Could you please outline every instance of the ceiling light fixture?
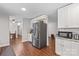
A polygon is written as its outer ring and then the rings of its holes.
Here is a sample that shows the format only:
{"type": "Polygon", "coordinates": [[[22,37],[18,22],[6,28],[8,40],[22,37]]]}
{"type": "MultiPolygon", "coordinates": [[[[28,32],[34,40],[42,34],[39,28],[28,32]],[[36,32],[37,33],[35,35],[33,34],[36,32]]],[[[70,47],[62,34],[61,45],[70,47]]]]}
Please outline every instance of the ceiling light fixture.
{"type": "Polygon", "coordinates": [[[22,11],[26,11],[26,8],[21,8],[22,11]]]}
{"type": "Polygon", "coordinates": [[[11,22],[14,23],[15,23],[15,21],[11,22]]]}
{"type": "Polygon", "coordinates": [[[20,24],[22,23],[17,23],[18,26],[22,25],[20,24]]]}

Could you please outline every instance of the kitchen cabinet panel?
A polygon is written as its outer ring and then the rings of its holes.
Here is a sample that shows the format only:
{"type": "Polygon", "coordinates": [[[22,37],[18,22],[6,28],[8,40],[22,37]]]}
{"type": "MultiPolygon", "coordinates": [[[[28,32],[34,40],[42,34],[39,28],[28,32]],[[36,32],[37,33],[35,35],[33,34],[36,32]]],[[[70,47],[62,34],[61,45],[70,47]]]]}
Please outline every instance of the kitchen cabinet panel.
{"type": "Polygon", "coordinates": [[[58,9],[58,28],[79,28],[79,4],[72,4],[67,6],[66,6],[62,8],[58,9]]]}
{"type": "Polygon", "coordinates": [[[68,15],[69,11],[68,6],[66,6],[66,7],[58,9],[58,28],[68,28],[69,22],[68,23],[69,13],[68,15]]]}
{"type": "Polygon", "coordinates": [[[72,42],[68,41],[69,40],[64,40],[64,46],[63,50],[64,48],[63,55],[67,56],[72,55],[72,48],[71,50],[72,46],[72,42]]]}
{"type": "Polygon", "coordinates": [[[56,45],[55,49],[56,49],[57,54],[62,55],[63,55],[63,51],[65,51],[63,49],[64,45],[63,44],[63,40],[59,39],[56,39],[55,43],[56,42],[55,46],[56,45]]]}
{"type": "Polygon", "coordinates": [[[79,56],[79,43],[77,42],[72,42],[72,55],[75,56],[79,56]]]}
{"type": "Polygon", "coordinates": [[[56,53],[63,56],[79,56],[79,42],[76,42],[71,39],[69,39],[71,40],[62,38],[60,39],[56,38],[56,53]]]}

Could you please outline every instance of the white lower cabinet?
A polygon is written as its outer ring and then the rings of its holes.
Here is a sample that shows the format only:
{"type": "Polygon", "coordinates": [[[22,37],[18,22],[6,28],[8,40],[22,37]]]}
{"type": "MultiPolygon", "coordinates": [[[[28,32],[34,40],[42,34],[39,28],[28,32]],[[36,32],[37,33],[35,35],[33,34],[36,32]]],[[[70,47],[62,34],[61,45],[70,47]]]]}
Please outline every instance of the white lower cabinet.
{"type": "Polygon", "coordinates": [[[62,46],[56,46],[57,50],[56,48],[56,51],[58,55],[63,55],[62,50],[63,52],[63,48],[60,47],[62,46]]]}
{"type": "Polygon", "coordinates": [[[54,42],[56,43],[55,46],[56,44],[55,50],[56,48],[56,53],[59,55],[63,55],[63,46],[64,48],[63,44],[63,40],[58,39],[54,42]]]}
{"type": "Polygon", "coordinates": [[[79,56],[79,43],[77,42],[72,42],[72,56],[79,56]]]}
{"type": "Polygon", "coordinates": [[[72,56],[76,56],[77,54],[77,48],[76,50],[77,47],[75,42],[72,42],[72,56]]]}
{"type": "Polygon", "coordinates": [[[67,56],[79,56],[79,43],[77,42],[73,42],[72,40],[64,39],[59,39],[57,38],[55,42],[56,42],[56,52],[58,55],[67,56]]]}
{"type": "Polygon", "coordinates": [[[70,41],[64,40],[64,44],[62,45],[64,45],[63,50],[64,48],[63,55],[68,56],[72,55],[72,48],[71,50],[72,46],[72,43],[70,41]]]}

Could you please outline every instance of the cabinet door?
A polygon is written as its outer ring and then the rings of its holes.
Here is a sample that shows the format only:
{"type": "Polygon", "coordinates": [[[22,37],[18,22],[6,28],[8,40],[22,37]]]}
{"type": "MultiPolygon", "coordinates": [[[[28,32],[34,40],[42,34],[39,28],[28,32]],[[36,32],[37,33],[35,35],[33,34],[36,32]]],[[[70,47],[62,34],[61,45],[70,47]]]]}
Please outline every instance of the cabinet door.
{"type": "Polygon", "coordinates": [[[56,49],[56,53],[59,55],[63,55],[63,44],[61,43],[63,43],[61,39],[56,39],[55,44],[56,42],[55,46],[56,44],[56,48],[54,49],[56,49]]]}
{"type": "Polygon", "coordinates": [[[79,4],[72,4],[70,5],[69,5],[65,7],[59,9],[58,12],[58,28],[78,28],[79,26],[79,4]]]}
{"type": "Polygon", "coordinates": [[[72,56],[77,56],[77,49],[76,48],[77,46],[75,42],[72,42],[72,56]]]}
{"type": "Polygon", "coordinates": [[[79,13],[78,14],[79,10],[79,6],[78,8],[79,3],[78,5],[74,4],[70,4],[72,5],[69,5],[67,9],[68,9],[68,15],[67,13],[68,17],[67,16],[69,24],[69,26],[68,24],[69,28],[74,28],[79,27],[79,21],[78,23],[79,15],[78,17],[79,13]]]}
{"type": "Polygon", "coordinates": [[[63,51],[63,55],[67,56],[71,56],[72,54],[72,42],[68,40],[64,40],[64,46],[63,51]]]}
{"type": "Polygon", "coordinates": [[[58,28],[64,28],[65,26],[65,24],[64,21],[65,23],[64,19],[65,15],[64,14],[63,8],[61,9],[59,9],[58,12],[58,28]]]}
{"type": "Polygon", "coordinates": [[[77,43],[76,47],[77,51],[76,49],[77,53],[77,56],[79,56],[79,43],[77,43]]]}
{"type": "Polygon", "coordinates": [[[79,56],[79,43],[75,42],[72,42],[72,56],[79,56]]]}
{"type": "Polygon", "coordinates": [[[65,7],[58,10],[58,28],[68,28],[69,23],[68,20],[69,20],[68,17],[69,17],[68,13],[69,11],[68,6],[65,7]]]}
{"type": "Polygon", "coordinates": [[[75,28],[79,27],[79,4],[72,4],[71,6],[70,4],[71,11],[70,9],[71,13],[71,17],[70,15],[71,19],[69,20],[73,21],[73,24],[70,24],[75,28]]]}

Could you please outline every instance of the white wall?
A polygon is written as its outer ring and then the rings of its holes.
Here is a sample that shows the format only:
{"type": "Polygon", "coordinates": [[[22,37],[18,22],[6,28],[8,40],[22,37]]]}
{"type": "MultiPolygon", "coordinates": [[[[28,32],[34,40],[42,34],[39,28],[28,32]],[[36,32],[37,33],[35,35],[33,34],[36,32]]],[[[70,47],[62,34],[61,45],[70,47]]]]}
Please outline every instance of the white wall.
{"type": "Polygon", "coordinates": [[[54,13],[50,13],[52,14],[48,16],[48,36],[52,36],[50,35],[52,34],[56,35],[57,33],[57,26],[58,22],[57,24],[58,20],[58,16],[57,9],[54,13]]]}
{"type": "Polygon", "coordinates": [[[17,29],[16,33],[22,36],[22,24],[18,26],[17,25],[17,29]]]}
{"type": "Polygon", "coordinates": [[[0,47],[1,47],[9,45],[9,20],[8,16],[0,16],[0,47]]]}
{"type": "Polygon", "coordinates": [[[17,28],[17,24],[15,23],[10,22],[9,25],[10,33],[15,33],[17,28]]]}
{"type": "Polygon", "coordinates": [[[52,21],[53,22],[48,22],[48,36],[52,36],[50,35],[52,34],[56,35],[57,27],[57,23],[52,21]]]}
{"type": "Polygon", "coordinates": [[[23,43],[25,41],[33,41],[29,38],[29,34],[31,27],[31,20],[27,18],[25,18],[24,20],[23,18],[23,22],[22,35],[22,39],[23,43]]]}

